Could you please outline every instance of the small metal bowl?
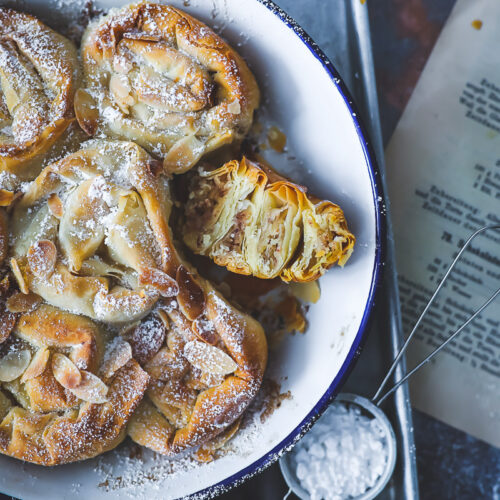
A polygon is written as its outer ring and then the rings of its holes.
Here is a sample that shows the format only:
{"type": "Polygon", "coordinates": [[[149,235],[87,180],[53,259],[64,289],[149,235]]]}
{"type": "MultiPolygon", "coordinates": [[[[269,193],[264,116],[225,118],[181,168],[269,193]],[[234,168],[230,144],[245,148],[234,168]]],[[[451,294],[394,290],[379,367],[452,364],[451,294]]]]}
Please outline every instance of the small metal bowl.
{"type": "MultiPolygon", "coordinates": [[[[391,425],[385,413],[381,410],[368,399],[354,394],[342,393],[336,397],[335,402],[340,402],[345,403],[349,406],[358,406],[364,415],[377,419],[384,431],[385,436],[388,449],[388,455],[386,467],[384,471],[378,479],[374,486],[361,495],[350,500],[371,500],[381,493],[391,478],[395,467],[397,451],[397,446],[395,434],[391,425]]],[[[300,482],[297,478],[292,463],[292,459],[297,448],[294,448],[280,459],[280,467],[285,480],[293,493],[303,500],[311,500],[308,492],[301,487],[300,482]]]]}

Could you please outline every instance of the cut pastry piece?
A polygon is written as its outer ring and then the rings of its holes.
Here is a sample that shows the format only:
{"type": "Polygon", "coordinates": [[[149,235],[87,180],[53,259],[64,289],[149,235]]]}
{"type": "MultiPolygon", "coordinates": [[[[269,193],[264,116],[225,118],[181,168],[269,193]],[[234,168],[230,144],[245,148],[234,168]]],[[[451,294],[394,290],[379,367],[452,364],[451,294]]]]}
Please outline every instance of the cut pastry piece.
{"type": "Polygon", "coordinates": [[[78,91],[75,102],[75,110],[80,126],[91,135],[101,133],[135,141],[152,153],[163,159],[165,172],[178,173],[188,170],[204,155],[225,145],[241,140],[249,130],[259,101],[259,90],[252,74],[243,59],[225,42],[207,26],[176,8],[156,3],[140,2],[114,11],[89,26],[83,37],[82,51],[86,88],[78,91]]]}
{"type": "Polygon", "coordinates": [[[32,16],[5,8],[0,8],[0,188],[14,189],[21,181],[32,180],[41,170],[41,158],[60,137],[74,118],[73,111],[74,94],[79,82],[80,71],[76,48],[69,40],[49,28],[32,16]]]}
{"type": "Polygon", "coordinates": [[[125,339],[130,340],[134,357],[140,359],[145,369],[151,377],[151,383],[145,399],[131,420],[128,431],[133,440],[160,453],[171,455],[207,442],[227,429],[241,416],[256,395],[261,383],[267,361],[267,342],[262,328],[256,320],[238,310],[213,289],[210,283],[197,276],[194,270],[184,264],[173,246],[172,259],[175,263],[179,292],[176,298],[164,298],[158,306],[157,314],[145,319],[142,324],[124,332],[125,339]]]}
{"type": "Polygon", "coordinates": [[[188,200],[185,206],[185,223],[183,227],[183,238],[188,247],[198,254],[209,256],[216,264],[227,267],[232,272],[270,279],[280,276],[284,281],[308,282],[318,278],[335,263],[343,266],[351,255],[356,238],[350,233],[342,209],[331,202],[319,200],[307,193],[305,188],[283,178],[268,168],[243,158],[241,162],[234,160],[217,169],[201,167],[191,180],[188,200]]]}
{"type": "Polygon", "coordinates": [[[179,291],[175,280],[169,276],[170,262],[170,246],[166,215],[167,208],[166,179],[157,179],[156,164],[143,149],[133,143],[118,141],[93,140],[84,144],[83,149],[45,168],[37,178],[27,187],[23,196],[16,202],[12,217],[12,230],[13,240],[11,266],[21,290],[25,293],[29,290],[38,294],[47,302],[60,308],[106,322],[123,322],[139,319],[149,312],[160,296],[174,296],[179,291]]]}
{"type": "Polygon", "coordinates": [[[125,429],[129,419],[145,393],[149,378],[136,361],[130,359],[116,370],[103,376],[99,370],[103,357],[103,335],[97,324],[87,318],[69,313],[47,305],[41,305],[32,312],[21,315],[14,330],[8,340],[0,345],[0,453],[40,465],[56,465],[91,458],[115,447],[125,436],[125,429]]]}

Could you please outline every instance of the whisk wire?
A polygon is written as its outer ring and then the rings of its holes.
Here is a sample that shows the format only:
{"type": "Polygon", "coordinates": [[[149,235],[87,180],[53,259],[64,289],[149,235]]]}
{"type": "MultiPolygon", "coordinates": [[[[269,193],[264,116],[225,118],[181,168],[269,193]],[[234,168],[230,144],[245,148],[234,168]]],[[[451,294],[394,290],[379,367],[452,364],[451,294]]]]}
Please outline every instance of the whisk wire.
{"type": "Polygon", "coordinates": [[[428,302],[423,310],[406,340],[403,344],[371,401],[378,406],[413,374],[424,365],[446,346],[450,342],[480,314],[500,293],[500,287],[496,292],[454,332],[451,336],[432,352],[414,368],[402,378],[390,389],[382,396],[380,396],[395,368],[406,351],[413,337],[430,307],[431,307],[440,291],[445,284],[449,276],[465,251],[471,242],[479,235],[489,230],[500,229],[500,224],[483,226],[472,234],[463,245],[451,264],[428,302]]]}

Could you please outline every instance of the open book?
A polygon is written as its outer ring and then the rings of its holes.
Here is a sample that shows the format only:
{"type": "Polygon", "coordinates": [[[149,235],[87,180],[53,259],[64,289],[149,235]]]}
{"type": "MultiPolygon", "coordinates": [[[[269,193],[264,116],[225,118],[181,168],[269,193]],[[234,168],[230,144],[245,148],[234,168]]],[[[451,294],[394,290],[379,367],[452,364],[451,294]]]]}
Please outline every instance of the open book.
{"type": "MultiPolygon", "coordinates": [[[[496,0],[458,0],[433,51],[386,151],[387,174],[394,226],[401,301],[405,330],[409,332],[452,259],[469,235],[481,226],[500,222],[500,2],[496,0]]],[[[500,448],[500,300],[496,300],[435,359],[414,376],[410,384],[413,406],[500,448]]],[[[420,328],[409,351],[408,364],[410,369],[459,326],[488,297],[500,286],[500,231],[490,231],[474,241],[420,328]]]]}

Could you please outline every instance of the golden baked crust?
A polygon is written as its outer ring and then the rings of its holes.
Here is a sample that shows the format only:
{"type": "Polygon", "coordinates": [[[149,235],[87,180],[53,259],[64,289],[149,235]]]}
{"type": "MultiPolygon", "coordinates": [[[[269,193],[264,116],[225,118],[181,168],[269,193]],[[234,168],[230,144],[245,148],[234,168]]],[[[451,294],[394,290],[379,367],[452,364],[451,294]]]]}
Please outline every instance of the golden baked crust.
{"type": "Polygon", "coordinates": [[[38,294],[47,302],[60,308],[102,321],[116,323],[136,320],[149,312],[160,296],[174,296],[177,292],[177,285],[169,275],[170,247],[165,206],[166,202],[165,183],[158,179],[154,171],[158,167],[145,151],[134,143],[119,141],[93,140],[84,144],[81,150],[45,168],[27,188],[14,207],[11,228],[14,239],[10,263],[21,290],[25,293],[29,290],[38,294]]]}
{"type": "Polygon", "coordinates": [[[90,26],[84,35],[82,49],[86,88],[78,91],[75,101],[75,111],[80,125],[91,135],[99,133],[136,141],[150,152],[163,159],[166,172],[180,173],[190,169],[204,154],[243,138],[251,126],[254,111],[259,104],[259,91],[254,78],[243,59],[225,42],[209,28],[194,18],[174,7],[148,2],[139,2],[115,11],[90,26]]]}
{"type": "Polygon", "coordinates": [[[305,188],[286,180],[267,168],[243,158],[241,162],[234,160],[217,169],[200,169],[191,181],[188,200],[185,206],[185,223],[183,227],[183,239],[190,249],[199,254],[209,256],[218,264],[236,273],[256,276],[260,278],[269,279],[279,276],[285,281],[307,282],[317,279],[335,263],[343,266],[350,256],[356,239],[349,231],[342,210],[332,202],[319,200],[307,193],[305,188]]]}
{"type": "Polygon", "coordinates": [[[130,421],[128,432],[134,441],[159,453],[170,455],[178,453],[186,449],[206,443],[230,427],[244,412],[259,390],[267,361],[267,342],[262,328],[257,321],[233,307],[206,282],[190,276],[201,288],[204,303],[198,316],[190,321],[174,301],[164,306],[170,322],[163,346],[143,365],[152,381],[146,397],[130,421]]]}
{"type": "Polygon", "coordinates": [[[134,441],[163,454],[176,454],[187,448],[202,444],[227,430],[243,413],[255,396],[260,386],[267,361],[267,344],[265,335],[259,323],[251,317],[239,311],[220,295],[207,281],[196,275],[195,271],[187,266],[172,245],[172,273],[180,290],[175,298],[164,299],[157,312],[163,320],[152,317],[125,333],[125,338],[131,343],[134,354],[151,377],[151,384],[145,399],[131,420],[128,431],[134,441]]]}
{"type": "Polygon", "coordinates": [[[56,465],[91,458],[113,448],[123,439],[127,423],[143,396],[150,378],[131,357],[131,350],[129,345],[129,356],[123,356],[123,350],[108,350],[103,362],[103,336],[99,327],[89,319],[60,310],[48,305],[41,305],[33,311],[21,315],[15,328],[6,341],[0,344],[0,452],[19,459],[42,465],[56,465]]]}
{"type": "MultiPolygon", "coordinates": [[[[175,454],[184,449],[204,443],[226,430],[239,418],[259,389],[267,360],[267,345],[263,329],[254,319],[238,311],[183,262],[174,245],[168,222],[172,205],[167,180],[160,165],[136,144],[122,141],[93,140],[83,145],[81,150],[45,168],[15,203],[12,218],[13,238],[11,268],[20,289],[21,303],[28,303],[34,292],[53,306],[43,304],[35,311],[51,310],[50,321],[20,319],[14,338],[25,339],[25,325],[30,324],[29,342],[49,345],[54,334],[50,322],[59,323],[58,315],[79,319],[80,324],[94,325],[90,319],[71,315],[62,308],[107,322],[124,323],[123,344],[132,346],[130,356],[139,361],[152,379],[147,399],[137,411],[128,430],[135,441],[162,453],[175,454]],[[145,316],[155,306],[157,311],[141,322],[130,323],[145,316]]],[[[29,418],[18,408],[9,413],[2,424],[10,431],[7,452],[16,456],[39,455],[48,447],[51,458],[39,459],[44,463],[63,460],[54,450],[61,446],[68,457],[84,457],[82,449],[69,453],[63,445],[44,442],[45,437],[55,440],[62,428],[62,440],[73,433],[79,417],[74,412],[68,421],[52,420],[51,414],[75,405],[74,394],[61,389],[49,373],[42,372],[21,387],[16,381],[3,384],[27,406],[44,414],[29,418]],[[15,445],[13,421],[30,436],[29,444],[15,445]],[[33,451],[13,451],[25,446],[33,451]]],[[[79,351],[95,352],[80,335],[77,343],[79,351]]],[[[76,358],[71,353],[68,358],[76,366],[76,358]]],[[[76,329],[65,326],[64,331],[76,329]]]]}
{"type": "Polygon", "coordinates": [[[79,82],[80,72],[77,51],[71,42],[46,26],[35,17],[6,8],[0,8],[0,129],[0,188],[14,189],[22,181],[31,180],[39,173],[41,166],[40,159],[63,133],[74,118],[73,109],[74,93],[79,82]]]}

